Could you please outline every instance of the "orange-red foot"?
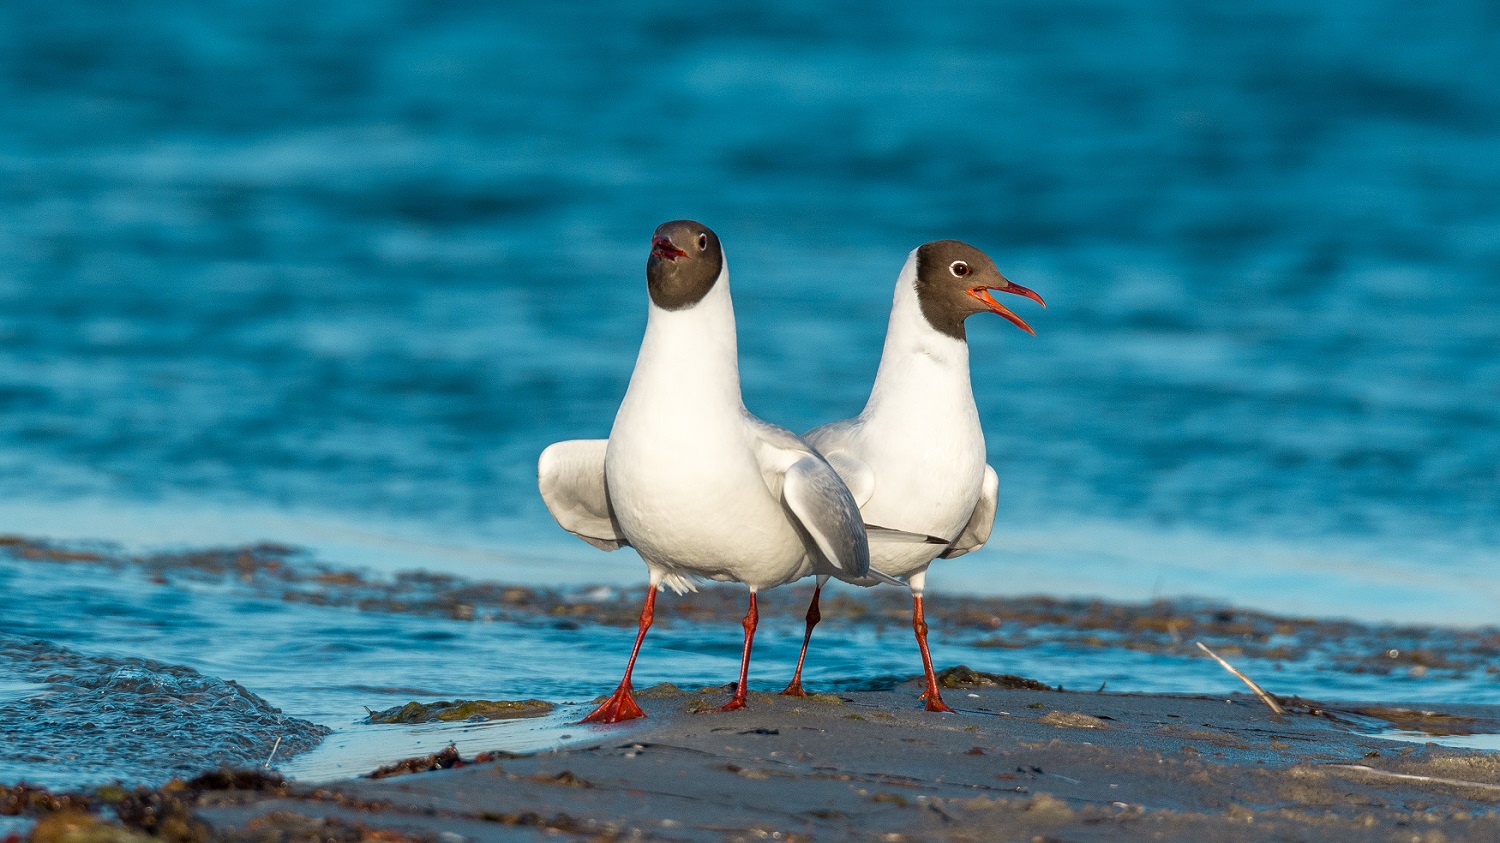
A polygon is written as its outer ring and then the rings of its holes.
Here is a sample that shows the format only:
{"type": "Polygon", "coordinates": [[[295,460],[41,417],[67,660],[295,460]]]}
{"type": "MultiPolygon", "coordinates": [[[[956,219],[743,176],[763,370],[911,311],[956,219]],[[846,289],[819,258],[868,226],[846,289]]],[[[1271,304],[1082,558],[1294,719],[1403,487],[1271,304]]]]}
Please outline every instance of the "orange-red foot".
{"type": "Polygon", "coordinates": [[[933,693],[926,695],[926,711],[943,712],[953,713],[954,710],[944,703],[940,696],[935,691],[933,693]]]}
{"type": "Polygon", "coordinates": [[[733,685],[735,689],[732,699],[717,710],[722,711],[732,711],[741,709],[746,707],[747,698],[747,694],[742,692],[740,687],[737,683],[733,685]]]}
{"type": "Polygon", "coordinates": [[[613,724],[647,716],[634,700],[630,690],[627,686],[621,685],[608,699],[582,720],[578,724],[596,723],[613,724]]]}
{"type": "Polygon", "coordinates": [[[794,680],[785,689],[780,692],[780,695],[799,697],[803,697],[807,696],[799,680],[794,680]]]}

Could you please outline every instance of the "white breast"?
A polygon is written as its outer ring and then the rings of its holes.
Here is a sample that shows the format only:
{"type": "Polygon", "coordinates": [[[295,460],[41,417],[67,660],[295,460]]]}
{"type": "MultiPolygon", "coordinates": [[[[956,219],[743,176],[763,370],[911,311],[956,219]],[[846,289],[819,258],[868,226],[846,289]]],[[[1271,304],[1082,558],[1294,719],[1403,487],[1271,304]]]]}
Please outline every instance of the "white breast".
{"type": "MultiPolygon", "coordinates": [[[[862,414],[845,424],[829,426],[825,435],[809,434],[809,438],[821,451],[844,450],[868,465],[875,479],[871,496],[860,508],[867,524],[954,539],[970,519],[980,496],[986,461],[986,448],[970,381],[968,343],[935,331],[921,314],[915,291],[915,261],[910,258],[898,279],[886,341],[872,394],[862,414]]],[[[936,545],[871,543],[872,565],[888,575],[902,576],[925,567],[943,548],[936,545]]]]}
{"type": "Polygon", "coordinates": [[[649,565],[664,572],[743,582],[758,588],[772,587],[807,574],[811,569],[805,546],[763,478],[752,444],[754,436],[740,398],[733,319],[725,271],[708,295],[691,309],[669,312],[653,306],[634,374],[610,435],[605,458],[606,485],[621,530],[649,565]]]}

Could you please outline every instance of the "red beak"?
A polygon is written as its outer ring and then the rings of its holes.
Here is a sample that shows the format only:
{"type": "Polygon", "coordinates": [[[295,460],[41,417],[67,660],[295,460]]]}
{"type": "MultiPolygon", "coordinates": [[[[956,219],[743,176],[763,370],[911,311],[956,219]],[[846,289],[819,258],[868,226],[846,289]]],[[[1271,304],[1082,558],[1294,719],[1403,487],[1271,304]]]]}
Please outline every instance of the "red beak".
{"type": "Polygon", "coordinates": [[[1034,336],[1036,332],[1020,317],[998,302],[989,294],[988,290],[995,290],[1023,296],[1037,302],[1045,308],[1046,304],[1040,295],[1033,291],[1020,285],[1007,280],[1007,286],[976,287],[969,290],[969,294],[985,305],[986,309],[1006,319],[1034,336]]]}
{"type": "Polygon", "coordinates": [[[676,258],[686,256],[686,252],[677,248],[667,237],[661,236],[654,236],[652,240],[651,256],[668,260],[675,260],[676,258]]]}

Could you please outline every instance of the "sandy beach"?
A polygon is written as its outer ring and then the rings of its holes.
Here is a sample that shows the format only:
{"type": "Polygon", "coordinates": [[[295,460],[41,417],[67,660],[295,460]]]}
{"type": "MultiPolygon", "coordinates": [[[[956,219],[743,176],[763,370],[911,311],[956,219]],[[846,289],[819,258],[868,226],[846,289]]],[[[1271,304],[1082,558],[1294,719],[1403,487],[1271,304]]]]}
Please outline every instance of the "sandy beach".
{"type": "MultiPolygon", "coordinates": [[[[160,788],[127,784],[78,788],[0,787],[0,838],[55,843],[414,839],[442,843],[510,839],[1269,840],[1500,840],[1500,757],[1424,740],[1480,744],[1500,732],[1500,705],[1400,702],[1401,690],[1485,682],[1497,642],[1492,630],[1398,627],[1276,616],[1194,603],[1125,604],[956,597],[934,605],[950,653],[964,635],[977,637],[981,669],[1018,663],[1028,647],[1049,647],[1059,674],[1026,679],[951,667],[942,673],[951,715],[923,711],[915,682],[866,676],[870,689],[810,683],[815,696],[794,698],[753,691],[749,709],[721,714],[728,687],[681,690],[665,683],[637,691],[648,718],[612,727],[566,727],[562,743],[532,754],[508,752],[502,733],[467,733],[463,750],[413,758],[396,743],[382,753],[381,736],[435,715],[433,697],[363,690],[351,698],[391,699],[398,704],[340,728],[379,758],[328,780],[287,781],[259,763],[269,750],[279,764],[302,750],[261,729],[238,757],[254,760],[241,773],[211,773],[214,763],[157,741],[140,744],[186,772],[160,788]],[[1194,647],[1202,639],[1278,693],[1287,713],[1279,716],[1251,694],[1114,693],[1110,683],[1057,685],[1064,661],[1148,653],[1159,667],[1189,657],[1208,663],[1211,676],[1235,682],[1194,647]],[[1284,696],[1316,677],[1354,689],[1365,676],[1390,692],[1345,704],[1284,696]]],[[[525,647],[555,635],[569,647],[633,623],[637,594],[624,590],[548,591],[429,575],[376,579],[302,559],[283,547],[263,546],[143,556],[77,549],[17,538],[4,545],[10,555],[52,578],[146,584],[148,594],[245,594],[262,620],[277,607],[313,607],[378,620],[385,635],[398,623],[442,623],[449,636],[499,630],[525,647]]],[[[86,705],[99,681],[152,663],[93,661],[59,651],[34,652],[37,712],[98,724],[90,739],[79,733],[38,771],[109,763],[143,725],[139,713],[114,725],[86,705]],[[63,656],[77,662],[73,680],[58,675],[63,656]]],[[[156,727],[164,734],[203,725],[200,689],[220,687],[184,670],[155,664],[149,694],[119,698],[130,707],[178,700],[156,727]]],[[[903,595],[876,591],[827,600],[822,658],[833,658],[841,627],[907,627],[903,595]]],[[[708,588],[673,601],[653,646],[669,645],[685,629],[733,629],[742,595],[733,588],[708,588]]],[[[443,719],[544,715],[564,724],[588,711],[587,695],[543,694],[536,678],[511,690],[552,699],[470,700],[443,719]]],[[[770,602],[767,623],[797,630],[799,600],[770,602]]],[[[447,673],[431,680],[452,699],[462,687],[447,673]]],[[[221,739],[205,732],[197,745],[218,749],[221,739]]],[[[429,637],[416,648],[430,660],[429,637]]]]}
{"type": "Polygon", "coordinates": [[[1490,754],[1384,739],[1355,731],[1378,721],[1446,733],[1500,729],[1500,706],[1463,706],[1430,712],[1392,707],[1320,705],[1293,699],[1280,717],[1249,695],[1214,698],[957,687],[944,695],[959,711],[948,716],[919,710],[914,683],[890,691],[791,698],[754,692],[749,709],[726,714],[712,710],[728,692],[722,688],[688,692],[662,685],[638,693],[649,718],[617,727],[586,727],[568,748],[537,754],[415,759],[372,777],[313,786],[254,773],[213,776],[135,794],[109,787],[73,802],[8,790],[3,810],[39,816],[34,841],[127,840],[140,833],[166,840],[423,840],[648,839],[675,840],[1214,840],[1427,841],[1492,840],[1500,836],[1500,761],[1490,754]],[[130,831],[70,811],[110,807],[130,831]]]}

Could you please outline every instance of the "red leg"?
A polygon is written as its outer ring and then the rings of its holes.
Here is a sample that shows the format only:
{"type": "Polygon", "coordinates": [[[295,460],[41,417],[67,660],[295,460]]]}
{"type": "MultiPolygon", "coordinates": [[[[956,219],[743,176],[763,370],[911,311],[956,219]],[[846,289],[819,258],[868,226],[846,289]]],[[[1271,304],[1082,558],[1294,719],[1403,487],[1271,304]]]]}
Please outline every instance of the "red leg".
{"type": "Polygon", "coordinates": [[[818,582],[806,615],[806,628],[804,639],[794,675],[788,686],[782,691],[780,695],[798,696],[807,696],[801,684],[801,676],[813,628],[820,621],[819,602],[822,582],[818,582]]]}
{"type": "Polygon", "coordinates": [[[758,623],[757,596],[753,590],[750,594],[749,608],[742,622],[745,636],[739,681],[732,699],[719,709],[723,711],[731,711],[745,707],[748,690],[748,667],[750,660],[754,634],[758,623]]]}
{"type": "Polygon", "coordinates": [[[926,709],[930,711],[952,712],[951,708],[944,703],[941,698],[927,642],[928,627],[925,620],[922,595],[914,595],[913,626],[924,665],[926,689],[922,696],[926,701],[926,709]]]}
{"type": "Polygon", "coordinates": [[[654,583],[649,589],[640,618],[638,634],[621,683],[610,697],[581,721],[580,725],[586,723],[601,723],[612,724],[646,716],[633,698],[631,680],[634,665],[645,635],[654,620],[654,608],[657,591],[654,583]]]}

